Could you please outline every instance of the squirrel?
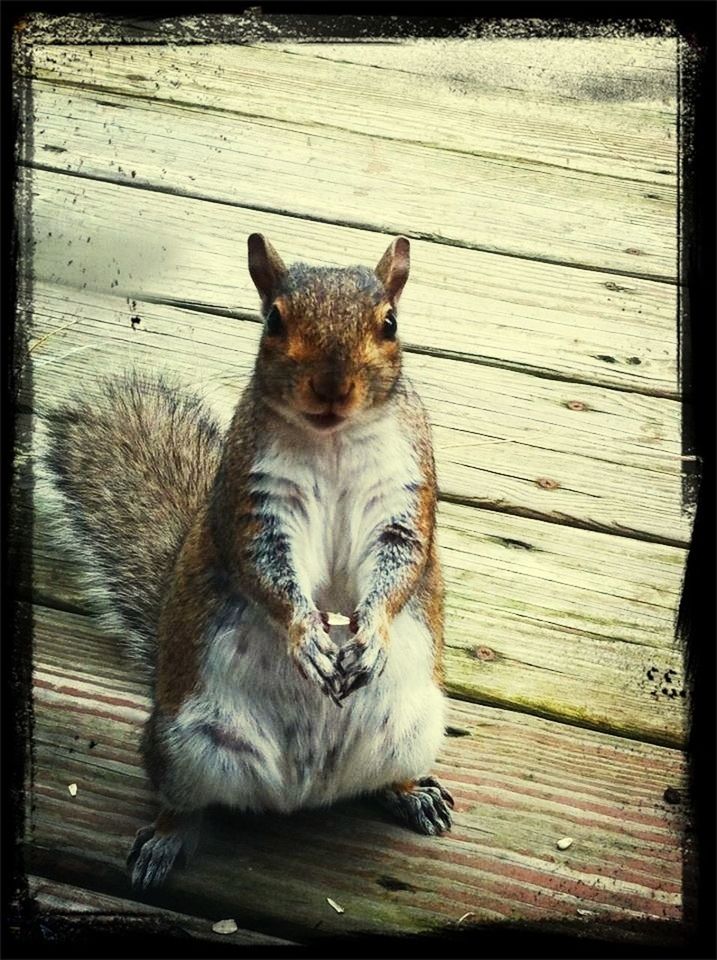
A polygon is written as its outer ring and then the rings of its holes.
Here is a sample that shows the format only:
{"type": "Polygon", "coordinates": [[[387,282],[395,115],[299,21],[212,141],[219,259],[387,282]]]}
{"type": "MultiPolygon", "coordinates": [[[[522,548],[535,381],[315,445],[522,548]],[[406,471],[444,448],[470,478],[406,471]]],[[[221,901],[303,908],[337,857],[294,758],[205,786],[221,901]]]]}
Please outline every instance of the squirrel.
{"type": "Polygon", "coordinates": [[[154,704],[142,734],[140,751],[161,808],[154,823],[138,830],[126,861],[136,888],[157,886],[196,850],[202,811],[212,803],[247,811],[293,811],[371,793],[405,825],[435,836],[451,829],[452,796],[429,772],[443,739],[445,718],[442,667],[444,589],[434,533],[437,491],[430,427],[422,402],[402,369],[402,349],[397,333],[397,305],[409,273],[409,240],[396,237],[374,269],[286,265],[268,240],[256,232],[248,238],[248,270],[260,296],[263,325],[255,366],[224,436],[199,398],[184,394],[160,376],[153,382],[131,373],[104,382],[97,399],[68,402],[49,413],[46,463],[77,542],[101,579],[114,620],[131,649],[150,670],[154,704]]]}

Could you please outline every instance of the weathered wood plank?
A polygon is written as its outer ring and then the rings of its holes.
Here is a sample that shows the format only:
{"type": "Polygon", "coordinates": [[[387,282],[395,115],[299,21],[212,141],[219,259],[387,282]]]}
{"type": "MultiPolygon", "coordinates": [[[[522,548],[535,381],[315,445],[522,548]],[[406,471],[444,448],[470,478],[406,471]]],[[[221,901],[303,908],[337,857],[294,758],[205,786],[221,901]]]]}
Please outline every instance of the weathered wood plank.
{"type": "MultiPolygon", "coordinates": [[[[56,916],[77,926],[82,926],[94,933],[102,930],[109,920],[120,917],[123,922],[123,931],[132,933],[188,935],[199,940],[240,946],[277,947],[291,945],[290,941],[244,929],[225,935],[212,932],[212,924],[218,920],[227,918],[217,916],[204,918],[166,910],[137,901],[98,893],[94,890],[54,881],[44,877],[30,876],[28,880],[29,894],[38,906],[44,918],[56,916]]],[[[57,936],[61,940],[61,932],[57,936]]]]}
{"type": "Polygon", "coordinates": [[[686,742],[688,691],[683,650],[675,635],[675,623],[686,554],[670,548],[526,520],[503,523],[504,518],[444,504],[439,512],[439,536],[446,576],[447,674],[450,691],[468,699],[513,707],[621,734],[680,746],[686,742]]]}
{"type": "MultiPolygon", "coordinates": [[[[439,483],[446,497],[680,543],[689,541],[692,512],[683,502],[679,403],[673,400],[620,393],[599,387],[575,386],[497,368],[480,368],[465,362],[409,353],[406,357],[406,370],[414,378],[434,424],[439,483]]],[[[129,367],[170,372],[206,396],[227,421],[253,364],[260,328],[258,323],[110,296],[38,283],[33,292],[32,358],[33,362],[33,408],[40,413],[62,398],[76,394],[78,378],[92,392],[101,376],[129,367]],[[142,318],[132,326],[131,316],[142,318]]]]}
{"type": "Polygon", "coordinates": [[[527,161],[465,154],[312,125],[252,118],[212,111],[210,103],[201,108],[105,92],[99,98],[84,87],[55,87],[38,80],[33,86],[34,147],[31,162],[50,168],[239,205],[388,232],[401,232],[503,254],[675,281],[677,258],[676,189],[672,186],[639,182],[546,166],[527,161]]]}
{"type": "MultiPolygon", "coordinates": [[[[446,581],[446,678],[448,691],[470,700],[492,703],[660,743],[680,746],[686,741],[688,696],[683,653],[674,628],[685,556],[682,550],[442,503],[439,510],[438,535],[446,581]]],[[[91,570],[59,549],[48,532],[52,515],[41,483],[36,488],[35,550],[33,556],[34,600],[81,614],[90,610],[86,579],[91,570]]],[[[45,657],[62,666],[65,643],[81,644],[87,668],[97,667],[92,648],[92,620],[58,613],[53,635],[45,643],[45,657]],[[67,623],[74,624],[71,639],[64,628],[67,623]]]]}
{"type": "Polygon", "coordinates": [[[626,43],[571,43],[554,45],[530,41],[447,41],[381,45],[347,44],[234,46],[94,47],[39,46],[34,53],[33,75],[45,81],[143,97],[321,128],[347,130],[386,140],[399,140],[505,160],[514,159],[651,183],[674,184],[676,176],[676,40],[657,42],[635,40],[626,43]],[[546,88],[545,75],[549,70],[555,83],[546,88]]]}
{"type": "Polygon", "coordinates": [[[286,42],[277,44],[278,48],[291,54],[358,66],[409,74],[412,82],[421,77],[430,81],[436,94],[460,93],[463,97],[519,95],[526,104],[557,103],[570,115],[577,99],[582,107],[595,102],[602,104],[606,111],[630,107],[641,112],[659,107],[674,108],[676,96],[677,37],[579,37],[541,38],[536,36],[512,37],[495,35],[468,39],[446,38],[427,38],[389,43],[353,42],[332,43],[286,42]]]}
{"type": "MultiPolygon", "coordinates": [[[[416,240],[412,242],[412,275],[402,299],[402,335],[408,347],[564,378],[671,396],[678,395],[676,288],[657,282],[516,259],[416,240]]],[[[140,299],[182,300],[224,310],[257,311],[257,295],[246,270],[246,236],[255,230],[268,234],[287,261],[302,260],[316,264],[376,263],[387,240],[371,232],[215,204],[33,170],[25,174],[30,183],[35,271],[39,278],[140,299]]]]}
{"type": "MultiPolygon", "coordinates": [[[[323,813],[307,812],[293,817],[214,817],[191,870],[178,873],[157,901],[163,908],[209,916],[233,916],[256,929],[295,939],[314,933],[429,930],[450,924],[470,910],[469,922],[515,918],[541,919],[574,918],[578,923],[601,924],[618,938],[620,920],[637,917],[681,919],[681,835],[684,806],[664,803],[665,788],[685,789],[683,754],[495,709],[452,703],[450,723],[467,735],[448,738],[437,769],[458,800],[454,832],[439,840],[418,837],[387,821],[368,804],[343,805],[323,813]],[[555,848],[558,838],[572,835],[574,846],[562,853],[555,848]],[[330,895],[347,911],[338,916],[325,901],[330,895]]],[[[58,626],[57,614],[36,610],[35,763],[27,841],[30,869],[122,898],[129,895],[124,858],[129,837],[154,813],[154,800],[131,748],[148,701],[126,691],[105,665],[119,663],[112,644],[97,634],[98,660],[87,671],[84,646],[75,655],[72,640],[74,619],[67,614],[66,662],[61,667],[44,657],[58,626]],[[79,786],[73,799],[66,788],[71,781],[79,786]],[[133,702],[133,711],[114,703],[133,702]]]]}

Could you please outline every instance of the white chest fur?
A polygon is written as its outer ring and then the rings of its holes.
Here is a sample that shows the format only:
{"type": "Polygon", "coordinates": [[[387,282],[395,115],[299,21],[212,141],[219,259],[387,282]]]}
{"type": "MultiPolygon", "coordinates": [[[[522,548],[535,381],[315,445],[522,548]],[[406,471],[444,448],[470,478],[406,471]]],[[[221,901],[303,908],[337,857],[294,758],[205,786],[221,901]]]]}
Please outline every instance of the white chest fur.
{"type": "Polygon", "coordinates": [[[271,496],[271,507],[284,523],[302,589],[320,608],[350,614],[359,600],[357,574],[378,528],[410,507],[421,475],[415,451],[395,417],[385,417],[376,424],[328,436],[315,435],[299,449],[280,434],[257,461],[252,480],[252,489],[271,496]]]}

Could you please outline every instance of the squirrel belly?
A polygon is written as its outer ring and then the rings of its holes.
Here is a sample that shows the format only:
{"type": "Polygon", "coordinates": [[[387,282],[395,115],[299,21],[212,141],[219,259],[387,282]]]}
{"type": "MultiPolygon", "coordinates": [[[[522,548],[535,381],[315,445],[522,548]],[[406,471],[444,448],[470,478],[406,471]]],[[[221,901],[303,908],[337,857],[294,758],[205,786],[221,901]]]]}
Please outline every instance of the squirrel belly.
{"type": "Polygon", "coordinates": [[[299,808],[318,806],[408,780],[427,771],[434,762],[444,731],[444,699],[432,676],[432,640],[420,615],[406,608],[393,622],[387,665],[381,676],[354,694],[344,709],[340,709],[316,687],[307,683],[284,655],[284,640],[261,615],[246,609],[239,624],[219,627],[207,651],[202,684],[171,721],[155,720],[153,736],[161,740],[167,773],[159,786],[161,799],[171,809],[193,809],[215,803],[246,810],[290,812],[299,808]]]}
{"type": "MultiPolygon", "coordinates": [[[[157,711],[148,731],[148,756],[161,755],[164,775],[156,781],[163,802],[174,810],[220,803],[245,809],[289,811],[304,806],[320,805],[410,779],[430,769],[444,733],[443,697],[436,679],[437,638],[432,635],[430,602],[440,584],[432,555],[418,590],[391,623],[384,672],[350,697],[342,709],[302,676],[286,653],[286,637],[262,608],[241,597],[241,583],[216,606],[199,645],[198,682],[176,711],[157,711]]],[[[351,613],[360,599],[362,568],[375,534],[387,517],[404,513],[420,480],[420,466],[397,400],[395,415],[386,414],[375,424],[297,448],[278,425],[251,465],[249,495],[281,520],[305,590],[320,609],[351,613]]],[[[331,640],[340,645],[349,639],[349,629],[332,627],[331,640]]],[[[261,559],[271,573],[272,557],[261,559]]]]}

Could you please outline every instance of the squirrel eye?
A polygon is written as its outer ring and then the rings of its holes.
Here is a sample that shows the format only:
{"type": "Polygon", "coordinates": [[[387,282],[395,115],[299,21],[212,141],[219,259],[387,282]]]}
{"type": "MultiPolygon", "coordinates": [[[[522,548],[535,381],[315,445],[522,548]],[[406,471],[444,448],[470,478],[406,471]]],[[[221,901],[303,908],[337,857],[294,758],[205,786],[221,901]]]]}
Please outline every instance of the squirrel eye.
{"type": "Polygon", "coordinates": [[[394,312],[390,310],[384,319],[383,328],[383,335],[385,339],[393,340],[395,338],[397,330],[397,320],[394,312]]]}
{"type": "Polygon", "coordinates": [[[283,323],[281,313],[275,304],[270,310],[266,317],[265,323],[266,331],[269,336],[277,336],[283,332],[283,323]]]}

